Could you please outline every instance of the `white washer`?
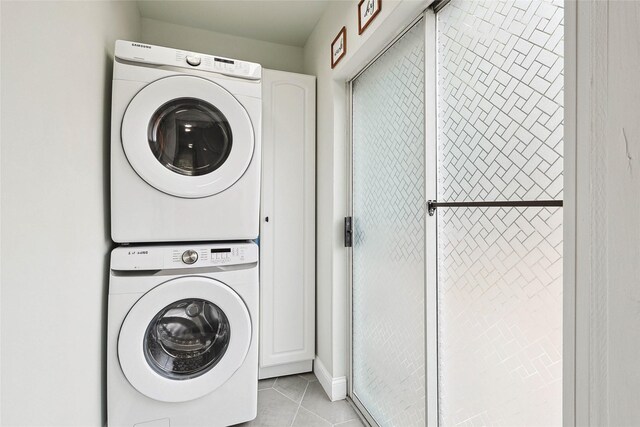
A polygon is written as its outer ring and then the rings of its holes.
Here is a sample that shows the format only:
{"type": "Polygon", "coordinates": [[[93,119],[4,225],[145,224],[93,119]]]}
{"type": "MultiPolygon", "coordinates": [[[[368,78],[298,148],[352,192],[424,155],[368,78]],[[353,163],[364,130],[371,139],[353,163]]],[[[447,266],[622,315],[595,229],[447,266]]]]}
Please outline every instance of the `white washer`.
{"type": "Polygon", "coordinates": [[[109,292],[107,358],[107,391],[108,423],[110,427],[133,426],[155,427],[198,426],[227,426],[254,419],[257,413],[258,348],[257,344],[259,291],[258,286],[258,249],[254,243],[217,243],[171,246],[127,246],[114,249],[111,255],[111,270],[109,292]]]}
{"type": "Polygon", "coordinates": [[[261,105],[261,66],[257,64],[174,49],[118,40],[115,49],[112,102],[111,153],[111,232],[113,240],[120,243],[145,242],[199,241],[255,239],[258,235],[259,220],[261,105]]]}

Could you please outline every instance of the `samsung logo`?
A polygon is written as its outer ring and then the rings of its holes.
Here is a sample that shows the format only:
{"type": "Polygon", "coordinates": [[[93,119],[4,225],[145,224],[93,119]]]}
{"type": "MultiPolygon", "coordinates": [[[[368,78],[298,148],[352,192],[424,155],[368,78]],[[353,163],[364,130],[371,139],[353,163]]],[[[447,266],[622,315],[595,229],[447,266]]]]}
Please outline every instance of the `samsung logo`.
{"type": "Polygon", "coordinates": [[[151,46],[147,45],[145,45],[137,43],[132,43],[132,46],[137,47],[148,49],[151,49],[151,46]]]}

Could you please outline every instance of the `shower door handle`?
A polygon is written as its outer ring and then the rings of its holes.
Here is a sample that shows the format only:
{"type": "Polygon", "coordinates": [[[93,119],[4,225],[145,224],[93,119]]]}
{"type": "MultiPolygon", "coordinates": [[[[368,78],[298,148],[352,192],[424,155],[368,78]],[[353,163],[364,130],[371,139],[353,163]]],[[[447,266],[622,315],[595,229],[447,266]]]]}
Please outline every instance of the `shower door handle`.
{"type": "Polygon", "coordinates": [[[465,202],[438,202],[435,200],[427,200],[427,208],[429,216],[433,216],[435,214],[436,208],[441,207],[563,207],[563,200],[546,200],[524,201],[487,201],[477,202],[473,201],[465,202]]]}
{"type": "Polygon", "coordinates": [[[347,247],[352,247],[353,232],[352,225],[352,217],[345,217],[344,226],[344,246],[347,247]]]}

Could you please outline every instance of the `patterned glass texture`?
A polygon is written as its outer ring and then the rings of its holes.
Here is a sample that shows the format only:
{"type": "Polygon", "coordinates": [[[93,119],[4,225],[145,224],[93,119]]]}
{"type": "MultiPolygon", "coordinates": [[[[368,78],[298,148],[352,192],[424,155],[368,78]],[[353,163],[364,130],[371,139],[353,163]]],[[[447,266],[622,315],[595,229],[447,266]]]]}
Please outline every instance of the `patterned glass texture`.
{"type": "Polygon", "coordinates": [[[444,201],[562,199],[563,145],[564,32],[562,0],[540,1],[453,0],[437,14],[438,84],[438,144],[439,176],[438,199],[444,201]]]}
{"type": "Polygon", "coordinates": [[[438,355],[440,424],[444,426],[456,425],[475,426],[561,426],[562,402],[562,208],[532,208],[470,208],[438,209],[439,241],[438,355]]]}
{"type": "Polygon", "coordinates": [[[381,426],[425,426],[425,309],[424,305],[425,247],[424,94],[424,22],[419,22],[402,37],[353,82],[353,200],[354,222],[353,275],[353,392],[381,426]]]}
{"type": "MultiPolygon", "coordinates": [[[[441,425],[489,425],[502,426],[561,425],[562,382],[562,208],[444,208],[438,210],[438,341],[439,415],[441,425]]],[[[542,0],[525,1],[453,0],[437,14],[438,124],[438,201],[540,200],[561,199],[563,187],[563,13],[562,2],[542,0]]]]}

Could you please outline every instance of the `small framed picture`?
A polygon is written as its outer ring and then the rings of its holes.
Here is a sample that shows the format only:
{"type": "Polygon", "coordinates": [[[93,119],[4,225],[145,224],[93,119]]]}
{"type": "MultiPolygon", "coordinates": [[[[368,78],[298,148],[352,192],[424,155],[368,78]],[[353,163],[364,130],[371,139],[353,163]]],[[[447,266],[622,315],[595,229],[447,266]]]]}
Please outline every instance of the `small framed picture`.
{"type": "Polygon", "coordinates": [[[380,12],[381,10],[381,4],[382,0],[361,0],[358,5],[358,22],[359,34],[362,34],[380,12]]]}
{"type": "Polygon", "coordinates": [[[346,54],[347,50],[347,44],[346,27],[343,26],[338,34],[331,44],[331,68],[333,69],[340,61],[346,54]]]}

